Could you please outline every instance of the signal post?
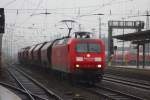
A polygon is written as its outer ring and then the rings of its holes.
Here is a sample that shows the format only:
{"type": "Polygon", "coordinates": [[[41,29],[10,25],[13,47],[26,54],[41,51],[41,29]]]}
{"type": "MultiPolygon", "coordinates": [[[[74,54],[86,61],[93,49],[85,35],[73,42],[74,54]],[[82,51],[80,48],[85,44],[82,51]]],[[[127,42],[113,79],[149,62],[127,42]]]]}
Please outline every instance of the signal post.
{"type": "Polygon", "coordinates": [[[1,70],[2,62],[2,39],[5,27],[5,19],[4,8],[0,8],[0,68],[1,70]]]}

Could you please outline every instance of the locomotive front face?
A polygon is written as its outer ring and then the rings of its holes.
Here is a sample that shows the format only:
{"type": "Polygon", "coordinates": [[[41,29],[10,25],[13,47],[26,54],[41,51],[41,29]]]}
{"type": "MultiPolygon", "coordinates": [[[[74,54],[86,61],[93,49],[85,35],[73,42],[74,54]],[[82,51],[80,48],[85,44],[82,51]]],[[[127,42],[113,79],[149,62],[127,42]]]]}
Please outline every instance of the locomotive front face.
{"type": "Polygon", "coordinates": [[[104,68],[105,65],[104,61],[105,63],[105,55],[104,48],[101,42],[99,41],[89,40],[85,40],[87,41],[77,41],[74,46],[74,63],[73,61],[74,70],[79,70],[77,69],[86,70],[99,70],[104,68]]]}
{"type": "Polygon", "coordinates": [[[101,63],[99,63],[103,60],[102,59],[100,55],[101,49],[100,50],[100,45],[97,43],[78,43],[75,48],[76,52],[76,62],[75,67],[79,68],[81,65],[81,68],[101,68],[101,63]]]}
{"type": "Polygon", "coordinates": [[[86,80],[95,81],[93,82],[100,81],[102,78],[103,74],[103,70],[105,66],[105,50],[103,42],[100,40],[89,39],[81,40],[79,39],[71,43],[69,51],[70,53],[70,59],[71,63],[70,68],[71,73],[75,75],[77,78],[86,80]]]}

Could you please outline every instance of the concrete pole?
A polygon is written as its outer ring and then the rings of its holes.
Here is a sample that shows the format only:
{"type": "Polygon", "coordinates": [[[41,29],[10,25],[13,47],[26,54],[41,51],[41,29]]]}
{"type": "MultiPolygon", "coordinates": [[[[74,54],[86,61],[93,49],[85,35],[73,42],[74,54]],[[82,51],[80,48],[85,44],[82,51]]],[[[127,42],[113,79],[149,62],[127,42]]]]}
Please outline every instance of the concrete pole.
{"type": "Polygon", "coordinates": [[[143,70],[145,67],[145,43],[143,43],[143,70]]]}
{"type": "MultiPolygon", "coordinates": [[[[123,39],[122,49],[122,65],[124,65],[124,60],[125,56],[124,53],[125,49],[124,51],[125,47],[124,45],[125,45],[124,41],[125,42],[123,39]]],[[[124,39],[124,23],[125,23],[123,19],[123,37],[124,39]]]]}
{"type": "Polygon", "coordinates": [[[2,66],[2,36],[4,35],[0,34],[0,70],[2,66]]]}
{"type": "Polygon", "coordinates": [[[99,15],[99,38],[101,38],[101,19],[99,15]]]}
{"type": "Polygon", "coordinates": [[[107,59],[109,64],[111,65],[111,56],[113,52],[113,46],[112,39],[113,41],[112,36],[112,28],[109,27],[108,32],[108,58],[107,59]]]}
{"type": "MultiPolygon", "coordinates": [[[[124,41],[125,42],[123,39],[122,48],[122,65],[124,65],[124,56],[125,58],[124,53],[125,49],[124,51],[125,47],[124,45],[125,45],[124,41]]],[[[122,18],[123,22],[123,37],[124,39],[124,35],[125,23],[125,18],[122,18]]]]}
{"type": "Polygon", "coordinates": [[[139,46],[141,45],[137,44],[137,68],[139,68],[139,46]]]}

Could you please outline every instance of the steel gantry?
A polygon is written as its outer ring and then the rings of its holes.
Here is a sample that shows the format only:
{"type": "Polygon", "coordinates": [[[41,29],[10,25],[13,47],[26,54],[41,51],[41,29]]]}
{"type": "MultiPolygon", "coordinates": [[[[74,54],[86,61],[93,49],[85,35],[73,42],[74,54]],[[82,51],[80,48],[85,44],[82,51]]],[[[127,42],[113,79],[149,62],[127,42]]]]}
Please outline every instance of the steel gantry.
{"type": "Polygon", "coordinates": [[[138,32],[142,31],[140,30],[144,28],[144,21],[123,21],[125,20],[121,21],[114,21],[110,20],[109,22],[108,20],[108,62],[111,62],[111,56],[114,52],[114,48],[113,39],[114,38],[116,37],[113,37],[112,32],[113,34],[113,29],[123,29],[123,35],[122,36],[123,38],[122,39],[124,44],[124,37],[125,33],[124,35],[124,29],[136,29],[137,33],[138,32]]]}

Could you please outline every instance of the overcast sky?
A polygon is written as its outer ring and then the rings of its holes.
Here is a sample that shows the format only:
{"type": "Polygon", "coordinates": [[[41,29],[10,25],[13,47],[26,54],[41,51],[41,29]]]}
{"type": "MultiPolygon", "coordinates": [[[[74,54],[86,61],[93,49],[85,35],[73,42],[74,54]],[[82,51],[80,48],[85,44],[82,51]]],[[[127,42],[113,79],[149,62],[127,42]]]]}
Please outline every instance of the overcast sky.
{"type": "MultiPolygon", "coordinates": [[[[6,10],[5,9],[6,17],[6,24],[15,24],[23,27],[27,26],[31,26],[31,28],[33,24],[42,28],[42,27],[38,25],[44,24],[46,27],[45,23],[47,24],[48,30],[50,26],[53,33],[59,31],[58,28],[62,27],[60,23],[58,22],[64,19],[72,19],[77,21],[76,25],[80,23],[83,25],[81,25],[83,29],[84,30],[89,30],[89,31],[93,28],[98,28],[98,16],[90,16],[93,14],[101,13],[105,16],[101,16],[102,22],[104,26],[104,28],[102,28],[102,31],[107,31],[107,27],[106,25],[109,19],[110,20],[122,20],[122,18],[126,18],[129,16],[134,16],[140,14],[145,14],[148,9],[149,11],[150,7],[150,0],[7,0],[3,1],[1,0],[1,2],[0,7],[4,7],[6,10]],[[43,9],[48,9],[47,12],[48,12],[52,14],[46,16],[44,15],[39,15],[37,14],[46,12],[46,10],[40,10],[43,9]],[[25,9],[26,10],[21,10],[21,9],[25,9]],[[85,16],[82,15],[87,15],[85,16]],[[81,17],[78,16],[83,16],[81,17]]],[[[125,20],[139,20],[141,19],[144,20],[147,18],[141,17],[136,17],[125,20]]]]}
{"type": "Polygon", "coordinates": [[[81,24],[81,29],[85,31],[91,31],[92,28],[95,28],[96,33],[98,33],[98,17],[100,16],[91,15],[101,13],[105,15],[101,16],[102,27],[101,31],[102,35],[107,35],[108,28],[107,25],[108,20],[122,20],[122,18],[125,18],[125,20],[141,20],[146,21],[146,17],[142,17],[138,16],[139,15],[146,14],[146,10],[150,12],[150,0],[1,0],[0,6],[1,8],[5,8],[6,24],[6,29],[3,41],[7,42],[12,41],[20,47],[21,47],[20,43],[23,43],[23,47],[25,45],[30,45],[47,40],[51,40],[49,39],[58,36],[67,34],[67,30],[61,28],[66,28],[66,26],[62,23],[60,23],[61,20],[68,19],[75,20],[76,22],[74,26],[74,30],[72,31],[78,31],[78,25],[81,24]],[[44,12],[50,13],[52,14],[46,15],[48,16],[39,13],[46,13],[44,12]],[[129,16],[137,16],[139,17],[130,17],[129,19],[129,16]]]}

